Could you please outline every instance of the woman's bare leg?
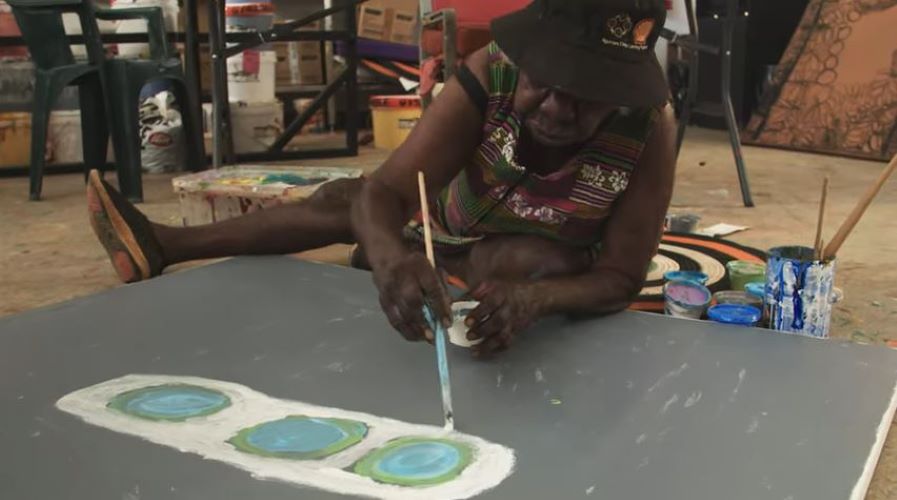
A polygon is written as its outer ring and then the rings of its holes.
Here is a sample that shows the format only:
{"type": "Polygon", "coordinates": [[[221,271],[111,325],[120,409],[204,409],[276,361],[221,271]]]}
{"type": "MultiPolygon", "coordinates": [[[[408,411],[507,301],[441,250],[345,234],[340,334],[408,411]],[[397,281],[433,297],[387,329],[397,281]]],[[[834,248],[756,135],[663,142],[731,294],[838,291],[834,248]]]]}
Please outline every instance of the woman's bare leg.
{"type": "Polygon", "coordinates": [[[350,223],[350,206],[360,191],[363,181],[359,179],[347,179],[326,183],[307,199],[250,213],[240,217],[206,225],[190,227],[177,227],[152,224],[154,233],[161,247],[165,266],[190,260],[242,255],[281,254],[295,253],[336,243],[354,243],[350,223]]]}

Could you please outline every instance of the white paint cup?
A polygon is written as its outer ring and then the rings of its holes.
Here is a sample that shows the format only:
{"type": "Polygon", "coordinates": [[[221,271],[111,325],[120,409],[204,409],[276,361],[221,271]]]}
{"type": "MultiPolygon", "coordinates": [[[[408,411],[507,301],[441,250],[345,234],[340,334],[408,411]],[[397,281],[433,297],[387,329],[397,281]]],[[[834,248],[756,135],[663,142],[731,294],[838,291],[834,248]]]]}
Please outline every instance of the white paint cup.
{"type": "Polygon", "coordinates": [[[453,344],[462,347],[468,348],[480,343],[483,339],[472,341],[467,339],[468,328],[465,324],[465,321],[470,312],[478,306],[480,302],[474,301],[465,301],[461,302],[456,302],[452,304],[452,317],[453,321],[452,325],[448,330],[449,341],[453,344]]]}

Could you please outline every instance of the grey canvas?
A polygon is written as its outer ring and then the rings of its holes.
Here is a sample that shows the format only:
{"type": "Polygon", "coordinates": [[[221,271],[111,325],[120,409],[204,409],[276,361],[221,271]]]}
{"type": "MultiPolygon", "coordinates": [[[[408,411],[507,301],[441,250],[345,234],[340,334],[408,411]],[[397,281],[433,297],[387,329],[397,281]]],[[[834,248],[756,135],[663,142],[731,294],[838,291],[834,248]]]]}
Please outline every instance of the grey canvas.
{"type": "MultiPolygon", "coordinates": [[[[459,430],[515,449],[518,470],[483,499],[806,499],[848,499],[867,465],[881,422],[888,412],[897,378],[897,353],[884,349],[635,313],[624,313],[589,321],[547,320],[520,338],[508,353],[492,361],[474,361],[460,348],[450,350],[456,421],[459,430]]],[[[429,345],[407,343],[391,330],[381,312],[368,273],[278,258],[241,258],[0,320],[0,499],[186,499],[332,499],[336,495],[282,483],[261,481],[236,468],[90,425],[53,407],[68,392],[130,373],[191,375],[236,382],[273,396],[432,425],[442,425],[434,352],[429,345]]]]}

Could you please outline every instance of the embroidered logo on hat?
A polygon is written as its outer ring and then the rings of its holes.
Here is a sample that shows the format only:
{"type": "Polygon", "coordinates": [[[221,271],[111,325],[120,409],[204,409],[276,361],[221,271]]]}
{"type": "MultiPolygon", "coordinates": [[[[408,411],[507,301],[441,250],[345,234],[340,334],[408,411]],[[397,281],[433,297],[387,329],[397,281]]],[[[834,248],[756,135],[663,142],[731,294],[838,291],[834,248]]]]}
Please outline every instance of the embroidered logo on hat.
{"type": "Polygon", "coordinates": [[[631,19],[628,14],[620,14],[611,18],[607,22],[608,29],[612,35],[621,40],[625,35],[629,33],[632,28],[632,24],[631,19]]]}
{"type": "Polygon", "coordinates": [[[606,24],[607,28],[607,32],[612,38],[606,36],[601,38],[602,44],[618,47],[630,50],[642,51],[648,48],[648,40],[655,25],[654,18],[649,18],[643,19],[636,23],[634,29],[632,20],[629,14],[619,14],[608,19],[606,24]]]}
{"type": "Polygon", "coordinates": [[[636,45],[643,46],[647,45],[647,41],[655,25],[654,19],[643,19],[636,24],[632,32],[633,36],[633,43],[636,45]]]}

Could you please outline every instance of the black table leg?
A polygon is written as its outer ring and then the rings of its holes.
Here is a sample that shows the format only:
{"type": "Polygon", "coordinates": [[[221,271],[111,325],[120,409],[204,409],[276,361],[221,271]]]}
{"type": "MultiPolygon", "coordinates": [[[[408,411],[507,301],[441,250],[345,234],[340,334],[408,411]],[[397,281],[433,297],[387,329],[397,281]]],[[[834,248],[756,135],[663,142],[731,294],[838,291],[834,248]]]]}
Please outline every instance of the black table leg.
{"type": "MultiPolygon", "coordinates": [[[[202,124],[202,99],[200,69],[200,49],[198,37],[198,11],[197,0],[184,0],[185,18],[185,38],[184,42],[185,74],[189,103],[182,103],[185,113],[190,113],[194,124],[202,124]]],[[[205,158],[204,144],[201,140],[197,146],[200,150],[197,157],[205,158]]],[[[190,165],[191,170],[197,171],[205,168],[205,165],[190,165]]]]}
{"type": "Polygon", "coordinates": [[[220,0],[208,0],[209,28],[209,41],[212,65],[212,85],[213,121],[212,125],[213,149],[213,167],[218,168],[223,165],[233,162],[233,147],[232,143],[228,100],[226,67],[224,35],[225,24],[224,3],[220,0]]]}
{"type": "Polygon", "coordinates": [[[732,54],[734,32],[739,14],[739,0],[729,0],[727,7],[727,16],[723,31],[721,93],[722,91],[723,108],[738,175],[743,202],[746,207],[754,207],[741,148],[738,125],[735,115],[731,92],[732,54]]]}

